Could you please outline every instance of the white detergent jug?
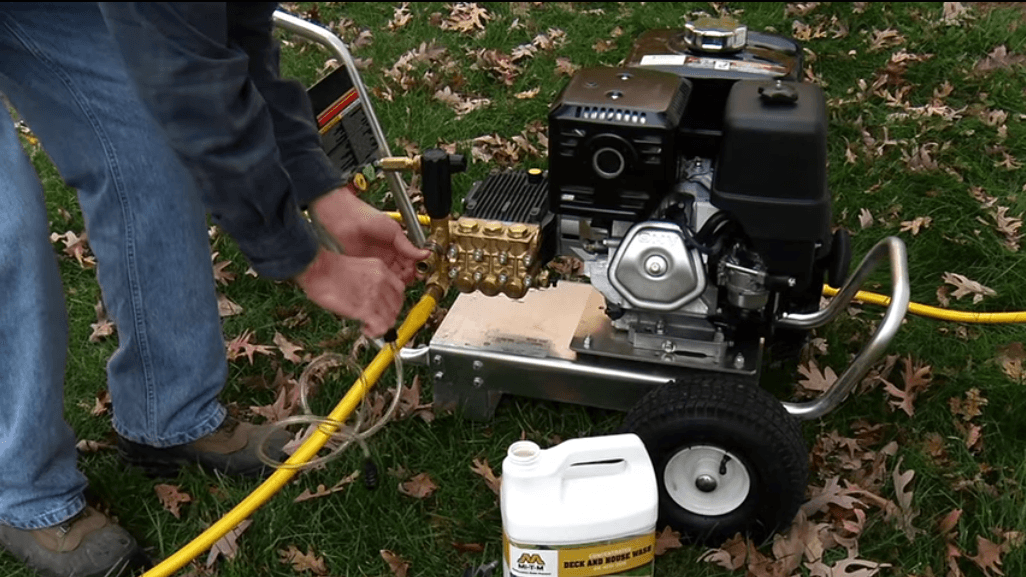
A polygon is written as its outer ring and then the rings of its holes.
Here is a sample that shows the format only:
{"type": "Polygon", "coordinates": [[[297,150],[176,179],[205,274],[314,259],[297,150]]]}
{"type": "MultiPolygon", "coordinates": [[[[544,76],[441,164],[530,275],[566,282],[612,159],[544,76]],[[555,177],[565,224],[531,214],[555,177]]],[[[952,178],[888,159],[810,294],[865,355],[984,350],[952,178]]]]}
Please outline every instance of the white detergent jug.
{"type": "Polygon", "coordinates": [[[545,451],[529,440],[512,444],[502,465],[501,508],[503,527],[503,577],[595,577],[607,575],[652,576],[658,501],[657,485],[652,463],[642,442],[634,433],[568,440],[545,451]]]}

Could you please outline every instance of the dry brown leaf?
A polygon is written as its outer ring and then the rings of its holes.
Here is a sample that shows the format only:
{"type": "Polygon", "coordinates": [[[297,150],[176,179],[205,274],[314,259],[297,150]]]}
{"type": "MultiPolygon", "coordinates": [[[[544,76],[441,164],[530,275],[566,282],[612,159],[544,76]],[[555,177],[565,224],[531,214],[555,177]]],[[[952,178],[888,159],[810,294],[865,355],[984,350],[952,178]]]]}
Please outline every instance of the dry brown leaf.
{"type": "Polygon", "coordinates": [[[205,566],[209,568],[214,564],[218,557],[223,557],[226,559],[232,559],[238,554],[238,539],[241,535],[252,523],[251,519],[246,519],[241,522],[234,528],[228,532],[212,546],[205,562],[205,566]]]}
{"type": "Polygon", "coordinates": [[[962,275],[956,273],[944,272],[942,279],[945,283],[953,285],[956,289],[951,295],[957,299],[960,299],[965,296],[969,295],[973,295],[973,304],[978,303],[983,300],[986,296],[996,296],[997,294],[994,290],[987,287],[962,275]]]}
{"type": "Polygon", "coordinates": [[[360,471],[355,471],[348,476],[344,478],[330,488],[326,488],[324,484],[319,484],[316,491],[312,492],[307,488],[298,496],[294,499],[294,503],[297,503],[316,498],[318,498],[342,491],[350,484],[354,482],[360,475],[360,471]]]}
{"type": "Polygon", "coordinates": [[[954,509],[938,522],[938,529],[942,536],[948,537],[955,529],[962,514],[962,509],[954,509]]]}
{"type": "Polygon", "coordinates": [[[785,8],[785,17],[796,16],[804,16],[810,13],[823,3],[820,2],[800,2],[796,3],[788,3],[785,8]]]}
{"type": "Polygon", "coordinates": [[[296,345],[288,340],[276,330],[273,340],[274,343],[282,354],[285,360],[295,363],[302,363],[304,359],[295,353],[304,350],[302,346],[296,345]]]}
{"type": "Polygon", "coordinates": [[[1008,207],[998,206],[991,214],[995,220],[997,229],[1005,238],[1005,246],[1014,252],[1020,248],[1021,233],[1019,231],[1023,223],[1021,217],[1012,217],[1007,215],[1008,207]]]}
{"type": "Polygon", "coordinates": [[[453,542],[452,545],[458,554],[476,553],[480,553],[484,552],[484,547],[482,544],[474,543],[453,542]]]}
{"type": "Polygon", "coordinates": [[[993,50],[987,57],[981,60],[975,65],[973,70],[974,74],[981,75],[992,71],[1026,63],[1026,56],[1022,55],[1009,54],[1005,45],[1000,45],[993,50]]]}
{"type": "Polygon", "coordinates": [[[885,391],[898,400],[888,401],[892,408],[900,408],[910,417],[914,416],[914,401],[918,395],[928,387],[932,379],[930,366],[923,365],[917,361],[914,365],[910,356],[903,359],[904,366],[902,374],[904,389],[899,389],[887,381],[884,381],[885,391]]]}
{"type": "Polygon", "coordinates": [[[408,569],[409,571],[410,562],[403,559],[403,558],[389,550],[381,550],[380,553],[385,562],[388,564],[390,569],[395,577],[407,577],[408,569]]]}
{"type": "Polygon", "coordinates": [[[847,558],[839,561],[832,566],[828,567],[821,562],[806,565],[810,570],[811,577],[872,577],[878,575],[881,569],[892,567],[890,564],[854,558],[847,558]]]}
{"type": "Polygon", "coordinates": [[[914,541],[915,537],[920,531],[913,526],[912,522],[919,514],[918,510],[914,509],[912,504],[913,496],[913,491],[907,487],[914,477],[915,471],[911,469],[902,473],[899,472],[902,465],[902,458],[899,458],[898,462],[892,474],[899,510],[897,511],[899,526],[905,534],[909,541],[914,541]]]}
{"type": "Polygon", "coordinates": [[[180,506],[184,503],[188,503],[193,500],[189,494],[179,491],[179,487],[175,485],[165,484],[157,484],[154,488],[158,498],[166,510],[170,512],[176,518],[180,518],[180,506]]]}
{"type": "Polygon", "coordinates": [[[680,538],[680,533],[673,530],[668,526],[657,534],[653,553],[657,556],[664,555],[668,550],[683,547],[680,538]]]}
{"type": "Polygon", "coordinates": [[[859,219],[860,227],[863,229],[867,228],[872,225],[873,221],[873,217],[871,213],[868,209],[862,208],[859,213],[859,219]]]}
{"type": "Polygon", "coordinates": [[[558,57],[556,60],[556,72],[557,76],[573,76],[580,67],[571,62],[569,58],[563,57],[558,57]]]}
{"type": "Polygon", "coordinates": [[[988,404],[988,400],[982,396],[981,392],[976,388],[972,388],[966,392],[966,396],[964,401],[956,397],[949,398],[949,404],[952,414],[967,422],[982,414],[982,408],[988,404]]]}
{"type": "Polygon", "coordinates": [[[1022,343],[1013,343],[999,348],[996,360],[1001,367],[1003,372],[1013,381],[1019,383],[1023,382],[1023,361],[1026,360],[1026,350],[1024,350],[1022,343]]]}
{"type": "Polygon", "coordinates": [[[831,367],[827,367],[822,372],[814,360],[810,360],[808,365],[800,365],[798,369],[803,378],[799,380],[799,385],[806,390],[816,392],[823,392],[829,389],[836,381],[838,377],[831,367]]]}
{"type": "Polygon", "coordinates": [[[107,413],[111,404],[110,394],[109,396],[109,390],[105,389],[96,394],[94,405],[90,412],[91,416],[100,416],[107,413]]]}
{"type": "Polygon", "coordinates": [[[593,44],[592,48],[597,53],[603,53],[616,48],[616,42],[611,39],[599,39],[593,44]]]}
{"type": "Polygon", "coordinates": [[[904,37],[896,30],[892,29],[878,30],[874,29],[871,34],[869,52],[874,52],[899,45],[905,42],[904,37]]]}
{"type": "Polygon", "coordinates": [[[319,576],[327,575],[328,571],[325,563],[323,559],[315,555],[312,548],[308,548],[307,553],[304,554],[293,545],[289,545],[287,549],[278,551],[281,563],[289,563],[295,572],[302,572],[306,571],[319,576]]]}
{"type": "Polygon", "coordinates": [[[402,28],[408,24],[412,19],[412,15],[409,10],[409,2],[403,2],[400,6],[393,9],[393,17],[387,24],[387,29],[393,32],[402,28]]]}
{"type": "Polygon", "coordinates": [[[76,450],[80,453],[84,453],[84,454],[97,452],[110,449],[117,449],[114,444],[88,440],[80,440],[76,445],[76,450]]]}
{"type": "Polygon", "coordinates": [[[260,345],[250,342],[255,337],[250,329],[246,329],[238,336],[227,343],[227,357],[229,362],[244,356],[253,364],[253,354],[273,355],[273,351],[272,347],[265,345],[260,345]]]}
{"type": "Polygon", "coordinates": [[[213,275],[216,283],[226,285],[233,281],[236,277],[235,273],[226,270],[226,268],[232,264],[231,261],[223,261],[217,262],[217,257],[219,256],[219,252],[212,252],[211,257],[213,271],[213,275]]]}
{"type": "Polygon", "coordinates": [[[903,232],[910,231],[914,237],[918,235],[921,229],[928,228],[932,222],[932,217],[926,216],[928,217],[917,217],[910,221],[905,221],[901,222],[901,227],[899,232],[903,232]]]}
{"type": "Polygon", "coordinates": [[[978,551],[977,555],[967,557],[983,570],[984,574],[988,577],[995,575],[1000,576],[1004,575],[1000,568],[1002,563],[1001,556],[1003,551],[1001,546],[981,536],[977,536],[977,545],[978,551]]]}
{"type": "Polygon", "coordinates": [[[487,459],[480,460],[475,458],[471,467],[471,471],[483,477],[488,487],[496,496],[500,495],[501,483],[501,476],[496,477],[488,463],[487,459]]]}
{"type": "Polygon", "coordinates": [[[92,331],[87,340],[90,342],[96,343],[105,338],[113,335],[115,331],[115,326],[113,322],[109,320],[103,301],[100,299],[94,307],[97,318],[96,322],[90,325],[92,331]]]}
{"type": "Polygon", "coordinates": [[[239,305],[228,299],[228,297],[219,293],[217,294],[219,316],[223,318],[237,315],[242,313],[244,309],[239,305]]]}
{"type": "Polygon", "coordinates": [[[398,492],[418,499],[423,499],[431,495],[438,487],[432,480],[427,472],[417,475],[405,482],[399,484],[398,492]]]}
{"type": "Polygon", "coordinates": [[[515,98],[523,100],[528,99],[532,99],[538,95],[540,91],[540,86],[532,89],[516,93],[514,96],[515,98]]]}
{"type": "Polygon", "coordinates": [[[63,252],[68,255],[73,257],[83,269],[90,269],[95,268],[96,264],[95,258],[92,254],[88,245],[87,233],[84,230],[81,236],[77,235],[73,231],[68,231],[63,234],[52,233],[50,237],[51,242],[62,241],[64,244],[63,252]]]}
{"type": "Polygon", "coordinates": [[[964,22],[973,18],[971,10],[960,2],[944,2],[943,6],[941,22],[947,26],[961,26],[964,22]]]}
{"type": "Polygon", "coordinates": [[[454,3],[451,8],[449,17],[441,23],[441,29],[455,31],[466,34],[472,34],[485,28],[485,22],[492,19],[492,17],[487,10],[476,3],[454,3]]]}
{"type": "Polygon", "coordinates": [[[808,501],[802,505],[801,509],[807,516],[811,516],[818,512],[826,512],[831,504],[849,510],[865,504],[854,495],[865,494],[865,491],[856,487],[840,487],[838,475],[828,479],[823,487],[810,486],[811,495],[808,501]]]}

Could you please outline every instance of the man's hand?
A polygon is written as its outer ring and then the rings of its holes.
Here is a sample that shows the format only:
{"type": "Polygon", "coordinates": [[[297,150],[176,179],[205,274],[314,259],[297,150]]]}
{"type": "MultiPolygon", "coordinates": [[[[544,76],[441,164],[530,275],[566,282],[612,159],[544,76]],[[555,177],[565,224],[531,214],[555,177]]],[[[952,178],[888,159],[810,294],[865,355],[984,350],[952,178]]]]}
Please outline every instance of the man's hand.
{"type": "Polygon", "coordinates": [[[308,268],[295,278],[310,300],[327,310],[345,317],[362,321],[362,333],[371,338],[378,338],[394,325],[404,302],[405,283],[378,258],[362,258],[337,254],[322,247],[308,268]]]}
{"type": "Polygon", "coordinates": [[[429,251],[417,248],[408,240],[399,224],[389,217],[361,200],[347,186],[335,190],[315,200],[310,206],[320,224],[339,242],[345,255],[357,257],[372,257],[382,260],[405,284],[414,280],[416,273],[415,264],[429,255],[429,251]]]}

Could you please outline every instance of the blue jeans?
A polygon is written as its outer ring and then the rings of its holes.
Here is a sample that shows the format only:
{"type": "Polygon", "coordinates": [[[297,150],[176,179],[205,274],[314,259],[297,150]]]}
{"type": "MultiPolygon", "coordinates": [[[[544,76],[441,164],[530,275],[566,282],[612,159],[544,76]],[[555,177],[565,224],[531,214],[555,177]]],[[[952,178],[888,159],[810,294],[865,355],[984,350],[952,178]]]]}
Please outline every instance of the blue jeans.
{"type": "MultiPolygon", "coordinates": [[[[0,90],[28,123],[68,184],[77,189],[106,307],[117,327],[119,347],[106,366],[116,432],[129,440],[158,447],[185,444],[213,432],[224,420],[225,410],[215,398],[223,387],[227,371],[203,206],[196,186],[133,91],[95,3],[26,3],[0,5],[0,90]]],[[[0,114],[0,358],[0,523],[24,529],[54,526],[83,509],[86,478],[77,470],[74,434],[63,418],[63,384],[68,334],[65,304],[56,260],[50,240],[43,192],[5,111],[0,114]]]]}

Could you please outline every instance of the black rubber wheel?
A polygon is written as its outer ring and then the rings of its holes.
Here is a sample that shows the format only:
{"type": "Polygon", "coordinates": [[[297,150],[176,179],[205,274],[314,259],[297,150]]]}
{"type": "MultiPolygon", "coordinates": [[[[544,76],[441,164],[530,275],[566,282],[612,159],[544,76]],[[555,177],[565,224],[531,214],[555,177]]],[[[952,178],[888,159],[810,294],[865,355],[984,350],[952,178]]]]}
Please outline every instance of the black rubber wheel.
{"type": "Polygon", "coordinates": [[[627,415],[622,430],[635,433],[643,440],[652,460],[658,482],[660,527],[669,525],[690,541],[718,545],[738,532],[760,543],[791,523],[804,499],[808,474],[808,453],[798,420],[788,414],[780,403],[748,378],[731,374],[704,372],[662,386],[648,393],[627,415]]]}

